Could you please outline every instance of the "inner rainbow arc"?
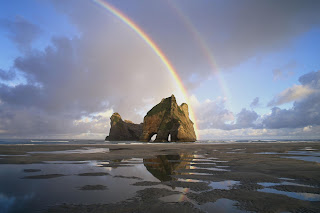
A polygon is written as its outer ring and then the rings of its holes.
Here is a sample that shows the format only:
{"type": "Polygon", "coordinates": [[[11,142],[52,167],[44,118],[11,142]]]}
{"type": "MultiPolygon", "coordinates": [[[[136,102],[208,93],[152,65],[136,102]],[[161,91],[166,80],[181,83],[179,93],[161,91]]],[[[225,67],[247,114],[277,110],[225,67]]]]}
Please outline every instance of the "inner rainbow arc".
{"type": "Polygon", "coordinates": [[[131,20],[124,14],[116,8],[114,7],[110,4],[102,0],[92,0],[96,3],[106,9],[128,26],[138,34],[151,48],[161,60],[168,70],[174,79],[182,93],[184,97],[184,98],[189,106],[189,112],[191,120],[194,122],[194,127],[196,135],[197,135],[198,130],[195,115],[189,100],[187,92],[179,76],[170,62],[163,52],[161,50],[151,38],[135,23],[131,20]]]}

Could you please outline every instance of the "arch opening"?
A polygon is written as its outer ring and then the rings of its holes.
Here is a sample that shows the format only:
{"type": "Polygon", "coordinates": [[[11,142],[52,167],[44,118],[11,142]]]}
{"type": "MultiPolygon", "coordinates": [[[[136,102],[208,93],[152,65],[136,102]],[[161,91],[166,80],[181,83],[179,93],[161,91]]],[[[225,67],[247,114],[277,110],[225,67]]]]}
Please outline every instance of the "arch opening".
{"type": "Polygon", "coordinates": [[[171,134],[169,134],[167,140],[169,142],[171,142],[171,134]]]}
{"type": "Polygon", "coordinates": [[[156,140],[157,134],[155,133],[156,134],[151,135],[149,141],[150,142],[154,142],[156,140]]]}

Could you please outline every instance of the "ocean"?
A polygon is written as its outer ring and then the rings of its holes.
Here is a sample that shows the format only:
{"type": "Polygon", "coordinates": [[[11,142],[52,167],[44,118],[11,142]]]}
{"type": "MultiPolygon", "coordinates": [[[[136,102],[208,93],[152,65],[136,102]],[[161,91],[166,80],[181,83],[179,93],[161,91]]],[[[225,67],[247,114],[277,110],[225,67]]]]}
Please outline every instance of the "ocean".
{"type": "MultiPolygon", "coordinates": [[[[0,139],[0,144],[20,144],[29,145],[52,144],[80,144],[78,145],[85,144],[98,144],[96,145],[104,144],[102,145],[111,144],[157,144],[159,143],[150,142],[148,143],[136,141],[109,141],[94,139],[0,139]]],[[[241,143],[278,143],[301,142],[315,142],[320,141],[320,139],[267,139],[269,140],[261,139],[262,140],[256,139],[242,139],[238,140],[232,139],[226,139],[224,140],[199,140],[195,142],[191,142],[193,143],[202,144],[218,144],[241,143]]],[[[167,142],[169,143],[173,143],[174,144],[176,142],[167,142]]]]}

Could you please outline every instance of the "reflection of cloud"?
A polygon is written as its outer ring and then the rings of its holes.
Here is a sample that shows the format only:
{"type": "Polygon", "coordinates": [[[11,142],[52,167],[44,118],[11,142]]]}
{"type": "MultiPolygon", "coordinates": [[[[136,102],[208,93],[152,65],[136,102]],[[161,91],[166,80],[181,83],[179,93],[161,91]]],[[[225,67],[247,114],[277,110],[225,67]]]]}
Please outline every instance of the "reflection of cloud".
{"type": "Polygon", "coordinates": [[[255,99],[251,102],[250,107],[253,108],[258,106],[259,104],[259,97],[255,97],[257,98],[253,98],[255,99]]]}
{"type": "Polygon", "coordinates": [[[3,213],[11,212],[12,208],[14,207],[15,209],[20,208],[23,206],[24,202],[33,198],[34,197],[34,193],[29,194],[22,196],[8,196],[2,193],[0,193],[0,212],[3,213]]]}
{"type": "Polygon", "coordinates": [[[1,193],[0,196],[0,212],[4,213],[9,212],[9,211],[13,205],[16,199],[14,196],[9,197],[1,193]]]}
{"type": "Polygon", "coordinates": [[[293,69],[297,66],[297,63],[294,61],[292,61],[280,68],[276,69],[273,70],[273,80],[278,80],[285,79],[295,74],[294,73],[292,70],[293,69]]]}

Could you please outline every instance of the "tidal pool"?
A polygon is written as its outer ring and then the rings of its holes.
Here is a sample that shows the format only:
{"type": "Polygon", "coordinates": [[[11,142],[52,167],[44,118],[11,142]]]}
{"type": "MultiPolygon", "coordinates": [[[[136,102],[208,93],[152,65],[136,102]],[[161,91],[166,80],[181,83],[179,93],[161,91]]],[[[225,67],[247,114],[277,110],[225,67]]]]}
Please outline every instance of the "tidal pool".
{"type": "Polygon", "coordinates": [[[300,200],[311,201],[320,201],[320,195],[318,194],[308,193],[292,192],[282,191],[271,188],[265,188],[263,189],[258,189],[258,191],[262,192],[278,194],[285,195],[289,197],[295,198],[300,200]]]}
{"type": "Polygon", "coordinates": [[[215,202],[209,202],[202,205],[199,205],[199,208],[204,211],[209,213],[212,212],[213,208],[215,211],[213,212],[230,213],[244,213],[248,211],[244,211],[240,210],[236,207],[237,203],[236,201],[231,200],[223,198],[221,199],[219,199],[215,202]]]}
{"type": "MultiPolygon", "coordinates": [[[[200,172],[193,172],[192,162],[195,161],[199,164],[209,162],[217,159],[207,159],[203,156],[198,155],[196,159],[193,154],[182,154],[178,155],[160,155],[154,158],[143,159],[141,158],[133,158],[120,160],[100,161],[45,161],[44,163],[30,164],[0,164],[0,183],[7,183],[0,186],[0,212],[4,213],[29,212],[46,209],[50,206],[59,205],[63,203],[82,204],[82,205],[99,203],[104,204],[120,202],[135,197],[138,191],[149,187],[156,188],[164,188],[173,191],[175,194],[160,199],[165,202],[182,202],[186,201],[191,202],[187,197],[187,193],[191,191],[188,187],[172,187],[168,185],[168,181],[178,181],[186,184],[192,182],[196,184],[204,181],[198,180],[193,180],[189,178],[176,178],[175,175],[206,175],[210,176],[210,173],[200,172]],[[159,184],[150,186],[132,185],[140,181],[146,181],[159,184]],[[25,171],[34,171],[32,174],[25,171]],[[108,165],[116,165],[109,168],[108,165]]],[[[45,152],[29,152],[30,154],[39,153],[54,154],[89,153],[108,152],[110,149],[97,148],[91,149],[87,148],[83,149],[45,152]]],[[[226,189],[236,183],[231,181],[223,182],[213,182],[207,181],[204,182],[214,188],[226,189]]],[[[217,170],[225,170],[223,169],[214,168],[217,170]]]]}
{"type": "Polygon", "coordinates": [[[260,154],[281,155],[285,155],[285,156],[281,156],[281,158],[288,158],[300,160],[314,162],[320,163],[320,152],[315,152],[314,150],[316,149],[311,149],[307,147],[301,151],[289,151],[284,153],[270,152],[264,152],[254,153],[256,154],[260,154]],[[290,156],[292,155],[297,155],[295,156],[290,156]],[[287,154],[289,156],[286,156],[287,154]]]}

